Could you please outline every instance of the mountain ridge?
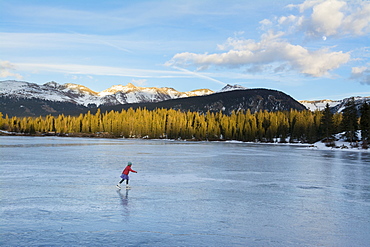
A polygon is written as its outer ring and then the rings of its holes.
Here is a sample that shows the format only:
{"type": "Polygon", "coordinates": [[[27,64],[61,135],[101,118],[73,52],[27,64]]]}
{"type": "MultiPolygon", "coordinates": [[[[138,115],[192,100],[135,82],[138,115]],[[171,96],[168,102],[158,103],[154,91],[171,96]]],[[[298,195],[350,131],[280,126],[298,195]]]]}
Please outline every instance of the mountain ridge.
{"type": "Polygon", "coordinates": [[[188,110],[202,112],[212,111],[213,112],[220,111],[230,115],[232,111],[249,110],[253,112],[261,110],[273,111],[295,109],[304,111],[305,107],[288,95],[279,91],[267,89],[248,89],[238,85],[227,85],[219,91],[215,92],[208,89],[200,89],[187,92],[180,92],[172,88],[167,87],[161,88],[152,88],[138,87],[132,84],[122,85],[115,85],[101,92],[95,92],[84,86],[76,84],[68,83],[61,85],[53,81],[40,85],[33,83],[18,81],[2,81],[0,84],[0,111],[4,114],[22,116],[52,115],[65,114],[77,114],[96,110],[98,107],[105,111],[126,109],[130,107],[135,108],[141,107],[149,109],[162,108],[170,108],[184,111],[188,110]]]}
{"type": "MultiPolygon", "coordinates": [[[[171,87],[140,87],[130,83],[126,85],[114,85],[100,92],[96,92],[85,86],[71,83],[60,84],[54,81],[51,81],[41,85],[24,81],[7,80],[5,81],[0,81],[0,112],[7,114],[22,114],[26,116],[64,113],[69,112],[75,114],[99,107],[104,109],[123,108],[130,106],[134,108],[138,106],[151,108],[155,106],[170,108],[179,109],[185,108],[189,110],[194,110],[203,112],[205,108],[209,110],[215,109],[227,112],[231,109],[236,110],[244,109],[257,110],[277,110],[279,104],[272,99],[262,97],[263,101],[259,102],[265,107],[259,107],[253,104],[260,101],[248,92],[253,92],[257,95],[261,94],[265,95],[265,90],[275,91],[269,89],[250,89],[237,85],[227,85],[217,92],[207,89],[198,89],[186,92],[180,92],[171,87]],[[210,103],[198,98],[192,99],[192,97],[213,95],[221,93],[233,92],[234,91],[241,91],[246,95],[234,94],[243,99],[238,103],[240,107],[233,105],[228,105],[227,101],[234,102],[232,98],[210,103]],[[188,99],[183,102],[175,99],[188,99]],[[190,103],[194,100],[199,103],[190,103]],[[201,106],[197,104],[203,102],[201,106]],[[180,101],[182,106],[178,105],[180,101]],[[246,103],[249,99],[250,103],[246,103]],[[32,109],[28,108],[32,105],[32,109]]],[[[323,110],[328,102],[333,112],[339,112],[343,110],[345,104],[351,98],[347,98],[342,100],[326,100],[306,101],[302,100],[298,102],[306,108],[312,111],[317,110],[323,110]]],[[[370,102],[370,97],[355,97],[356,105],[360,105],[365,101],[370,102]]],[[[296,109],[302,109],[301,106],[295,105],[296,109]]],[[[285,105],[279,110],[284,110],[285,105]]],[[[291,100],[296,101],[293,97],[291,100]]]]}
{"type": "Polygon", "coordinates": [[[87,106],[95,104],[96,106],[107,105],[111,105],[131,103],[154,102],[175,98],[205,95],[215,93],[211,90],[207,89],[199,89],[186,92],[180,92],[172,88],[168,87],[157,88],[153,87],[138,87],[130,83],[125,86],[121,85],[115,85],[107,89],[100,92],[96,92],[82,85],[70,83],[67,83],[62,85],[52,81],[41,85],[24,81],[6,80],[8,81],[0,81],[0,96],[7,96],[11,95],[15,97],[24,98],[37,98],[55,101],[63,101],[87,106]]]}
{"type": "Polygon", "coordinates": [[[161,108],[185,111],[195,111],[200,113],[213,112],[221,112],[228,115],[232,114],[233,111],[245,111],[249,110],[253,113],[261,110],[274,111],[287,111],[291,109],[302,110],[306,109],[304,106],[290,96],[280,91],[260,88],[258,89],[230,90],[223,92],[217,92],[213,94],[201,96],[194,96],[186,98],[180,98],[157,102],[148,103],[125,104],[106,107],[99,107],[102,112],[112,110],[116,111],[125,110],[131,108],[135,109],[140,108],[145,108],[149,110],[159,109],[161,108]]]}
{"type": "Polygon", "coordinates": [[[319,110],[324,110],[327,104],[329,104],[329,108],[330,106],[332,112],[335,113],[339,113],[343,111],[347,102],[352,99],[353,99],[357,108],[359,109],[362,104],[366,102],[370,102],[370,96],[364,97],[356,96],[358,97],[353,97],[345,98],[341,100],[327,100],[329,99],[321,100],[310,100],[312,101],[306,100],[300,100],[299,102],[304,105],[307,109],[312,111],[319,110]]]}

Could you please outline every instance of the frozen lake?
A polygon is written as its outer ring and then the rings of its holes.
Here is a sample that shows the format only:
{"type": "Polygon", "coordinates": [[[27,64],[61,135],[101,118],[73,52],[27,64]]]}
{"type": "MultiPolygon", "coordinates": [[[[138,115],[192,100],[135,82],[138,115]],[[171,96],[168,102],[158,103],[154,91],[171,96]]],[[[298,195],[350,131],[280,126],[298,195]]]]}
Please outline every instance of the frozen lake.
{"type": "Polygon", "coordinates": [[[343,151],[323,151],[294,146],[264,145],[241,143],[181,142],[174,141],[40,137],[11,137],[1,136],[0,141],[0,191],[1,205],[0,245],[9,246],[227,246],[370,246],[370,153],[343,151]],[[116,190],[115,185],[120,180],[119,176],[129,160],[133,163],[132,168],[139,173],[130,173],[131,190],[116,190]]]}

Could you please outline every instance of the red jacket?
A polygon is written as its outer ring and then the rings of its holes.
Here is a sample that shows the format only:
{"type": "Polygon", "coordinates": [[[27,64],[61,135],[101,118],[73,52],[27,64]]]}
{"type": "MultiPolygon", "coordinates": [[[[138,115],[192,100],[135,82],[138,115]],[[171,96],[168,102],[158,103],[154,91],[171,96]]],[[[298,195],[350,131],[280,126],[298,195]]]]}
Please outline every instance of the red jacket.
{"type": "Polygon", "coordinates": [[[128,175],[130,171],[136,173],[138,173],[130,168],[132,167],[130,166],[125,166],[127,167],[123,170],[122,174],[128,175]]]}

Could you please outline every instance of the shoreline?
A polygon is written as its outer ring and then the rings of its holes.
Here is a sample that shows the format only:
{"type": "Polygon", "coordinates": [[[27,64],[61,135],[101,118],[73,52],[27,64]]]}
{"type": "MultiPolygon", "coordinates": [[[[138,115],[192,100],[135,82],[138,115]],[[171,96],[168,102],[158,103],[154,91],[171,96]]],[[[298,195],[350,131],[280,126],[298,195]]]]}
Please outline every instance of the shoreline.
{"type": "Polygon", "coordinates": [[[336,141],[334,143],[334,147],[325,146],[327,145],[320,141],[316,142],[312,144],[308,143],[292,142],[247,142],[235,140],[206,140],[184,139],[170,139],[162,138],[164,139],[152,138],[133,138],[117,137],[110,134],[105,133],[89,134],[81,133],[75,134],[60,134],[56,133],[30,134],[23,133],[11,132],[0,130],[0,136],[17,136],[40,137],[55,137],[86,138],[116,139],[151,140],[171,141],[194,142],[215,142],[237,144],[248,144],[271,145],[277,145],[298,146],[313,150],[342,151],[365,152],[365,153],[370,152],[370,148],[368,149],[364,149],[359,146],[355,147],[351,146],[351,142],[346,142],[342,140],[336,141]]]}

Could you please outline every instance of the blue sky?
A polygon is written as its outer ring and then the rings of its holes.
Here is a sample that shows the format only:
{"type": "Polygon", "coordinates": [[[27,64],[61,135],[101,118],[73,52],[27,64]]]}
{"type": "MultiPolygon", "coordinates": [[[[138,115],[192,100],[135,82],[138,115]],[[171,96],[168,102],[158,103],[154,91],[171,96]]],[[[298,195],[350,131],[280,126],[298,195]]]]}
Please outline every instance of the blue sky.
{"type": "Polygon", "coordinates": [[[304,1],[288,0],[271,1],[267,0],[252,1],[246,0],[150,0],[90,1],[68,0],[59,1],[45,0],[0,0],[0,80],[21,80],[42,84],[51,81],[80,84],[98,92],[115,85],[132,83],[137,86],[148,87],[172,87],[179,91],[190,91],[195,89],[206,88],[217,91],[227,84],[238,84],[248,88],[266,88],[280,90],[299,100],[328,99],[334,100],[352,96],[370,96],[370,1],[360,0],[347,1],[335,0],[308,0],[304,1]]]}

